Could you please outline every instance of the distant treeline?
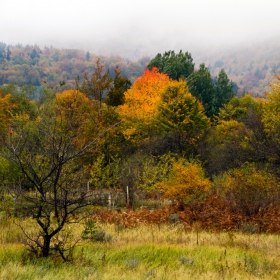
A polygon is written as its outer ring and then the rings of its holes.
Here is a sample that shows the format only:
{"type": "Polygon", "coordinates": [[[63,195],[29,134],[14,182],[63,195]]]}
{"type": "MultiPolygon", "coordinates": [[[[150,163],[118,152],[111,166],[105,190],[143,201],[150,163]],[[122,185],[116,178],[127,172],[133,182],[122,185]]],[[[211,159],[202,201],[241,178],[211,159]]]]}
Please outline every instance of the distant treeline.
{"type": "Polygon", "coordinates": [[[32,46],[28,45],[24,46],[20,44],[13,46],[0,43],[0,84],[15,84],[19,86],[26,84],[31,84],[39,86],[45,83],[53,87],[59,86],[63,82],[63,86],[61,90],[75,87],[75,80],[80,77],[85,73],[91,74],[95,69],[95,65],[98,58],[105,66],[113,77],[114,73],[114,68],[118,65],[122,75],[133,81],[136,77],[141,76],[150,60],[150,58],[146,57],[140,59],[136,62],[130,61],[118,56],[111,57],[99,56],[91,54],[82,50],[74,49],[59,49],[51,47],[46,47],[42,49],[38,45],[32,46]]]}
{"type": "Polygon", "coordinates": [[[264,93],[270,90],[269,86],[273,81],[275,74],[280,74],[280,55],[279,51],[280,47],[280,37],[257,43],[251,42],[253,43],[242,46],[225,49],[212,50],[208,49],[207,51],[198,53],[193,53],[193,57],[195,61],[200,63],[204,62],[209,69],[212,76],[216,76],[220,71],[222,69],[224,69],[231,80],[236,83],[242,95],[244,92],[253,94],[255,96],[264,96],[264,93]]]}
{"type": "MultiPolygon", "coordinates": [[[[137,62],[118,56],[101,56],[77,49],[60,49],[52,47],[47,47],[41,48],[36,45],[29,45],[23,46],[22,44],[12,45],[8,45],[4,43],[0,43],[0,84],[15,84],[19,86],[26,84],[31,84],[39,86],[45,83],[53,87],[59,86],[62,81],[66,82],[61,89],[67,89],[75,87],[75,80],[86,72],[90,75],[95,69],[95,64],[98,58],[104,64],[106,69],[109,69],[110,74],[114,76],[114,69],[117,65],[121,71],[121,74],[133,82],[135,78],[141,76],[151,59],[148,57],[142,57],[137,62]]],[[[226,51],[216,51],[208,50],[204,52],[194,53],[193,56],[196,65],[195,69],[198,69],[198,65],[203,62],[210,72],[213,78],[217,77],[219,72],[224,69],[230,80],[234,82],[239,87],[238,94],[250,93],[256,96],[263,96],[272,80],[275,73],[280,73],[280,57],[279,52],[280,40],[270,40],[257,45],[255,44],[242,48],[233,48],[226,51]]],[[[108,45],[109,49],[114,47],[108,45]]]]}

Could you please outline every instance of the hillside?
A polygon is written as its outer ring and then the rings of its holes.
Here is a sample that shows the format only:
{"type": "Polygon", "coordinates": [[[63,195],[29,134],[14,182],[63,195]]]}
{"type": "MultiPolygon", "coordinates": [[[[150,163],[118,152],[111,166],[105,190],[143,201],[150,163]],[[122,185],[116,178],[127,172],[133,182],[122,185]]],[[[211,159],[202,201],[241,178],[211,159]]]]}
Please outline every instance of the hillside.
{"type": "MultiPolygon", "coordinates": [[[[238,85],[240,94],[246,92],[258,96],[263,96],[264,92],[268,90],[269,86],[273,79],[274,72],[280,73],[280,56],[279,52],[280,44],[280,37],[276,36],[265,40],[261,39],[253,41],[249,41],[233,45],[222,45],[218,47],[212,47],[205,45],[197,46],[190,42],[180,45],[174,42],[174,49],[177,53],[181,49],[192,54],[197,69],[200,63],[205,63],[210,69],[212,75],[215,76],[224,68],[230,79],[238,85]]],[[[103,44],[102,47],[97,48],[93,46],[89,46],[93,53],[101,53],[108,56],[117,54],[134,61],[146,55],[152,58],[158,53],[162,53],[170,49],[162,49],[163,42],[154,40],[153,44],[136,44],[132,42],[130,46],[121,44],[118,40],[113,40],[111,43],[103,44]]]]}
{"type": "MultiPolygon", "coordinates": [[[[137,77],[141,75],[149,62],[151,58],[156,51],[149,50],[140,45],[135,47],[130,52],[127,48],[122,48],[117,45],[108,45],[102,50],[92,49],[98,53],[102,53],[105,55],[99,55],[78,49],[60,49],[52,47],[47,47],[41,48],[37,45],[33,46],[28,45],[24,46],[20,44],[13,46],[0,43],[0,84],[16,84],[20,86],[31,83],[39,87],[44,82],[53,87],[58,86],[61,81],[65,82],[63,89],[75,87],[75,80],[78,76],[82,76],[84,72],[91,73],[94,71],[94,66],[98,56],[112,74],[116,64],[120,67],[122,75],[127,76],[132,81],[137,77]],[[150,56],[144,56],[145,53],[150,56]]],[[[263,96],[273,79],[274,74],[280,72],[280,56],[279,52],[280,44],[280,38],[274,38],[270,40],[255,42],[249,44],[232,47],[210,48],[198,48],[182,49],[191,53],[195,63],[196,70],[200,63],[204,63],[209,69],[213,77],[217,76],[221,69],[224,69],[231,80],[237,84],[239,88],[239,94],[250,93],[256,96],[263,96]]]]}
{"type": "Polygon", "coordinates": [[[113,56],[109,57],[103,56],[98,56],[82,50],[74,49],[59,49],[51,47],[46,47],[42,49],[38,46],[23,46],[19,44],[15,46],[8,46],[4,43],[0,43],[0,84],[16,84],[20,86],[27,84],[31,84],[38,86],[45,82],[50,86],[54,87],[58,86],[60,82],[64,81],[65,83],[62,89],[71,88],[75,87],[75,81],[79,75],[81,78],[84,72],[91,73],[94,71],[94,67],[98,58],[112,74],[116,65],[120,67],[122,75],[127,76],[131,81],[142,74],[150,59],[146,57],[144,57],[135,62],[123,58],[119,56],[113,56]]]}
{"type": "Polygon", "coordinates": [[[193,53],[194,60],[197,64],[204,62],[209,68],[212,75],[216,76],[223,67],[231,80],[237,84],[241,93],[244,92],[251,93],[255,96],[263,96],[268,89],[270,84],[273,80],[275,72],[280,74],[280,55],[279,51],[280,47],[280,37],[260,42],[253,42],[249,44],[238,46],[234,48],[209,50],[204,53],[200,52],[193,53]]]}

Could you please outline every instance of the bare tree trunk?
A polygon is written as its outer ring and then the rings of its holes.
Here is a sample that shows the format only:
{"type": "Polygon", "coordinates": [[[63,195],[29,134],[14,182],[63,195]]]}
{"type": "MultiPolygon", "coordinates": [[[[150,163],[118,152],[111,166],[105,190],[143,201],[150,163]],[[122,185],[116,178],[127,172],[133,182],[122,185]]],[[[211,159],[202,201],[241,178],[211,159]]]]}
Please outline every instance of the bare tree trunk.
{"type": "Polygon", "coordinates": [[[48,235],[46,235],[42,238],[44,238],[44,245],[42,249],[42,256],[44,257],[48,257],[50,252],[50,245],[51,237],[48,235]]]}

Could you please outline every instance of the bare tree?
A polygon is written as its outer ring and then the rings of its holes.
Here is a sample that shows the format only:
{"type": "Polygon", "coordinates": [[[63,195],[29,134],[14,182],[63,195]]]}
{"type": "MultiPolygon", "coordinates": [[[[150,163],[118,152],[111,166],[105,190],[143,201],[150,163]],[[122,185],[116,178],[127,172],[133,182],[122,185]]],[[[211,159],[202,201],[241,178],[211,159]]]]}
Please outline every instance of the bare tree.
{"type": "Polygon", "coordinates": [[[112,83],[113,79],[110,76],[109,70],[105,71],[105,65],[101,63],[100,59],[98,58],[97,62],[96,60],[95,70],[93,73],[91,78],[88,78],[87,73],[86,74],[85,72],[83,76],[84,80],[81,86],[79,86],[78,81],[76,81],[76,85],[79,90],[85,93],[89,97],[99,102],[99,105],[101,109],[102,101],[108,93],[112,88],[112,83]]]}
{"type": "MultiPolygon", "coordinates": [[[[38,119],[32,120],[23,115],[15,118],[10,129],[11,133],[2,135],[3,148],[1,150],[1,156],[5,157],[9,162],[17,168],[21,177],[25,184],[22,188],[18,188],[20,196],[24,207],[20,210],[26,215],[31,214],[36,221],[40,230],[37,236],[31,236],[22,228],[29,241],[28,243],[33,251],[36,251],[40,256],[47,257],[54,251],[59,252],[63,259],[67,259],[66,254],[65,239],[55,242],[57,236],[62,230],[66,224],[71,222],[70,218],[77,217],[80,209],[88,205],[89,201],[89,194],[87,190],[88,172],[82,161],[85,156],[93,151],[96,142],[107,130],[103,130],[92,138],[88,137],[83,137],[83,130],[86,120],[81,121],[77,114],[83,114],[86,112],[77,112],[76,106],[66,108],[54,102],[50,105],[45,104],[39,111],[38,119]]],[[[18,176],[17,172],[14,176],[18,176]]]]}

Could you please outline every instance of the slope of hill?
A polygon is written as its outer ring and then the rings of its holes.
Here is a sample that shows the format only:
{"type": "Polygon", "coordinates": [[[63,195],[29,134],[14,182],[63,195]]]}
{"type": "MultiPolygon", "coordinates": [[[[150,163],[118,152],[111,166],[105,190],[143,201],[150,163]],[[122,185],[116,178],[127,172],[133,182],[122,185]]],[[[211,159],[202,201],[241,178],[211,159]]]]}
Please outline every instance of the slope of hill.
{"type": "Polygon", "coordinates": [[[280,55],[279,51],[280,47],[280,37],[260,42],[253,42],[249,44],[232,48],[216,50],[209,50],[203,54],[202,52],[193,54],[194,60],[198,63],[204,62],[209,68],[213,76],[217,76],[219,72],[223,67],[231,80],[237,84],[241,92],[246,92],[251,93],[255,96],[263,96],[265,92],[269,89],[269,85],[273,80],[275,73],[280,73],[280,55]]]}
{"type": "MultiPolygon", "coordinates": [[[[58,85],[61,80],[66,82],[63,88],[70,88],[75,86],[75,80],[78,76],[82,76],[84,72],[93,73],[95,65],[98,56],[105,65],[105,67],[112,73],[115,66],[119,66],[123,75],[127,76],[132,81],[142,74],[150,60],[149,56],[142,56],[145,54],[151,55],[152,53],[157,54],[153,49],[147,49],[144,45],[134,46],[129,52],[127,48],[122,48],[112,43],[101,49],[96,50],[97,53],[103,53],[104,55],[91,54],[85,50],[75,49],[61,49],[50,47],[41,48],[37,45],[33,46],[23,46],[19,44],[15,46],[8,46],[4,43],[0,43],[0,84],[9,84],[13,83],[19,85],[31,83],[37,86],[41,85],[45,81],[49,85],[54,87],[58,85]]],[[[221,69],[225,69],[230,79],[238,85],[239,89],[239,94],[250,93],[256,96],[263,96],[268,89],[275,73],[280,73],[280,37],[264,41],[254,42],[247,45],[215,49],[202,47],[200,48],[182,49],[191,53],[197,69],[200,63],[204,63],[210,70],[213,77],[217,76],[221,69]]]]}
{"type": "Polygon", "coordinates": [[[142,74],[150,59],[146,57],[144,57],[135,62],[123,58],[119,56],[112,56],[110,57],[94,55],[82,50],[74,49],[59,49],[51,47],[42,49],[38,46],[23,46],[19,44],[15,46],[8,46],[4,43],[0,43],[0,84],[16,84],[20,86],[24,84],[31,84],[38,86],[45,82],[52,87],[56,87],[62,81],[66,82],[62,89],[75,87],[75,80],[86,72],[90,74],[94,71],[96,62],[99,57],[107,70],[108,68],[111,74],[115,66],[119,66],[123,75],[127,76],[131,81],[142,74]]]}

